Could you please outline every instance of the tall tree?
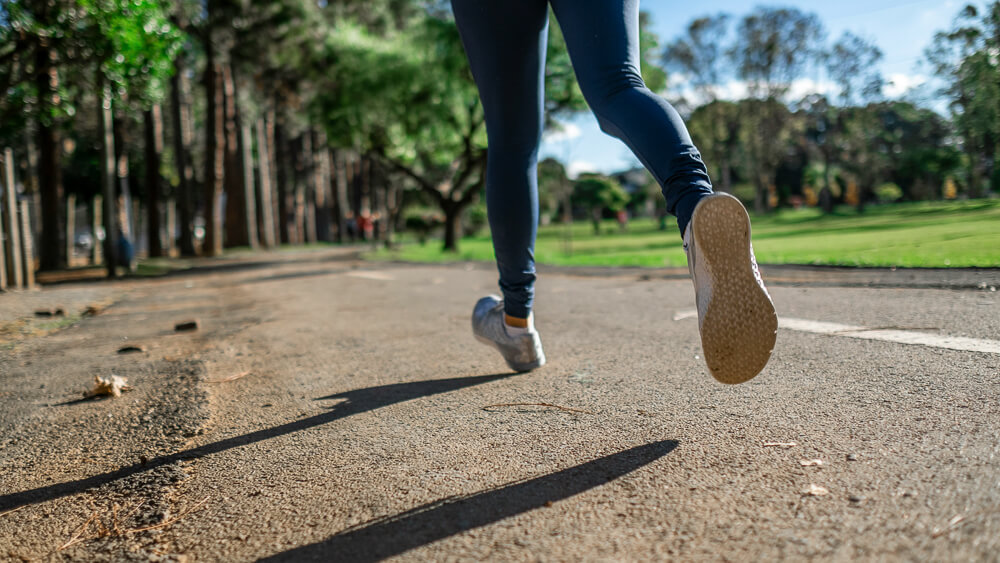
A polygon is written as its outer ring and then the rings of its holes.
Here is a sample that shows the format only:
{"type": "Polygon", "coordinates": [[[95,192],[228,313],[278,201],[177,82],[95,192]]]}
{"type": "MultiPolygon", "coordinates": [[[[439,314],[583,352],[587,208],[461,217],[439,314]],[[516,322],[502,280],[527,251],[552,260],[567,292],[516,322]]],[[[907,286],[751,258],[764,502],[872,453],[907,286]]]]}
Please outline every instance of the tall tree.
{"type": "Polygon", "coordinates": [[[597,174],[584,174],[576,181],[573,187],[573,202],[588,209],[595,235],[600,234],[600,224],[604,211],[621,211],[629,201],[629,197],[619,182],[609,177],[597,174]]]}
{"type": "Polygon", "coordinates": [[[169,71],[169,60],[177,46],[178,34],[165,16],[163,3],[158,0],[95,0],[28,2],[0,1],[0,74],[0,86],[12,95],[0,104],[0,122],[12,118],[19,122],[27,107],[37,123],[38,173],[42,206],[42,240],[40,246],[43,268],[56,268],[66,264],[61,237],[62,194],[59,133],[63,120],[74,112],[62,74],[73,78],[78,84],[86,80],[89,92],[100,92],[99,83],[110,84],[113,97],[145,101],[162,97],[162,84],[169,71]]]}
{"type": "Polygon", "coordinates": [[[824,35],[824,30],[817,16],[792,8],[757,8],[741,20],[738,26],[736,40],[727,53],[737,69],[737,75],[746,82],[750,98],[755,102],[748,107],[751,112],[747,116],[745,137],[748,145],[752,178],[756,189],[755,208],[759,213],[768,210],[771,192],[774,188],[776,170],[785,150],[784,146],[776,140],[784,136],[790,114],[783,102],[793,83],[816,58],[824,35]]]}
{"type": "MultiPolygon", "coordinates": [[[[884,54],[874,43],[849,32],[845,32],[823,55],[825,67],[830,77],[837,86],[841,110],[856,104],[865,104],[881,97],[884,80],[877,66],[884,54]]],[[[821,204],[825,212],[832,211],[829,180],[829,167],[836,164],[836,157],[839,153],[835,148],[844,132],[843,111],[836,111],[825,119],[825,129],[816,140],[821,144],[820,151],[824,158],[824,184],[820,197],[821,204]]],[[[875,146],[861,146],[854,161],[856,173],[854,179],[860,188],[856,204],[859,211],[863,210],[866,203],[871,198],[875,187],[873,181],[878,172],[867,157],[875,152],[875,146]]],[[[864,122],[869,114],[860,111],[850,124],[863,129],[850,137],[855,142],[874,139],[865,134],[864,127],[876,125],[864,122]]]]}
{"type": "MultiPolygon", "coordinates": [[[[83,13],[72,10],[72,3],[67,1],[37,2],[26,3],[6,0],[0,2],[0,89],[5,94],[0,104],[0,128],[24,129],[27,124],[25,109],[35,122],[36,142],[39,153],[37,174],[39,185],[42,227],[39,247],[42,269],[55,269],[67,265],[63,235],[63,193],[60,158],[60,134],[62,122],[74,109],[65,102],[67,92],[58,70],[60,65],[75,62],[81,44],[72,30],[82,26],[83,13]]],[[[13,137],[14,131],[6,130],[7,138],[13,137]]]]}
{"type": "Polygon", "coordinates": [[[731,76],[725,63],[726,45],[730,35],[729,16],[725,14],[694,19],[682,35],[667,45],[663,54],[663,61],[667,69],[675,71],[685,77],[687,81],[681,86],[690,88],[694,103],[698,106],[691,118],[689,128],[696,144],[703,153],[709,166],[716,169],[717,189],[731,193],[731,172],[741,121],[739,113],[734,111],[735,105],[719,100],[720,89],[731,76]]]}
{"type": "Polygon", "coordinates": [[[992,1],[982,9],[973,4],[965,5],[956,19],[952,30],[936,34],[932,46],[925,52],[934,72],[945,83],[941,93],[948,99],[953,121],[961,138],[968,162],[967,179],[969,194],[974,197],[981,196],[986,189],[985,179],[989,179],[988,185],[994,190],[1000,189],[1000,87],[1000,63],[996,55],[1000,50],[1000,2],[992,1]]]}

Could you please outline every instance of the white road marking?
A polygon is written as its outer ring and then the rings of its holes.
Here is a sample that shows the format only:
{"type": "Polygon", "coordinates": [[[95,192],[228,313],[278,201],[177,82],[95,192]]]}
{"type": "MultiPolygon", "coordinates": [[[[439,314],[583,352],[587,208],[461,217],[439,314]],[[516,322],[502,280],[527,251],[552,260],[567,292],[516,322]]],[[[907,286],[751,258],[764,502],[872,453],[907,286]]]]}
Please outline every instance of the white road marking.
{"type": "Polygon", "coordinates": [[[363,279],[367,279],[381,281],[395,281],[394,277],[385,273],[377,271],[353,271],[346,274],[349,276],[363,279]]]}
{"type": "Polygon", "coordinates": [[[672,320],[677,321],[684,320],[690,318],[697,318],[698,314],[697,309],[690,309],[692,310],[677,311],[674,316],[672,320]]]}
{"type": "Polygon", "coordinates": [[[779,327],[804,332],[819,334],[829,334],[836,335],[848,332],[866,331],[865,327],[835,323],[789,318],[779,317],[779,327]]]}
{"type": "MultiPolygon", "coordinates": [[[[779,328],[810,333],[924,346],[938,348],[965,351],[1000,354],[1000,341],[994,340],[952,336],[905,330],[870,328],[861,326],[793,318],[779,317],[779,328]]],[[[698,317],[696,310],[677,311],[674,316],[675,321],[698,317]]]]}

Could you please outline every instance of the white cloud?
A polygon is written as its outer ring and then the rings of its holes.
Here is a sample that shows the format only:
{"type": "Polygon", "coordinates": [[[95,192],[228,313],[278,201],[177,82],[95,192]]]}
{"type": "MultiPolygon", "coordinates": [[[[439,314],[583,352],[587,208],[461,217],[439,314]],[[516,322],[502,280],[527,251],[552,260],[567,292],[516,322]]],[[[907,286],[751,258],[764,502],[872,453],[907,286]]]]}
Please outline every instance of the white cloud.
{"type": "Polygon", "coordinates": [[[543,136],[543,141],[549,143],[560,143],[580,137],[582,134],[581,128],[572,123],[559,123],[558,128],[546,132],[543,136]]]}
{"type": "Polygon", "coordinates": [[[567,176],[572,179],[576,179],[581,173],[595,172],[598,170],[597,166],[592,162],[581,160],[576,160],[569,163],[566,167],[567,176]]]}
{"type": "MultiPolygon", "coordinates": [[[[831,81],[817,81],[812,79],[804,78],[793,81],[785,98],[790,101],[797,101],[810,94],[818,93],[832,95],[836,92],[836,87],[831,81]]],[[[736,101],[747,99],[750,95],[747,82],[738,80],[732,80],[717,87],[716,92],[718,99],[730,101],[736,101]]],[[[706,103],[708,100],[697,95],[693,89],[685,87],[680,89],[680,94],[685,97],[688,101],[696,106],[706,103]]]]}
{"type": "Polygon", "coordinates": [[[888,76],[888,82],[884,89],[885,95],[889,98],[897,98],[902,96],[911,90],[920,86],[926,83],[928,79],[926,76],[918,74],[914,75],[910,75],[899,73],[895,73],[888,76]]]}
{"type": "Polygon", "coordinates": [[[837,92],[837,87],[830,81],[817,81],[810,79],[798,79],[793,81],[790,87],[789,92],[786,98],[790,100],[799,100],[811,94],[823,94],[829,96],[834,96],[837,92]]]}

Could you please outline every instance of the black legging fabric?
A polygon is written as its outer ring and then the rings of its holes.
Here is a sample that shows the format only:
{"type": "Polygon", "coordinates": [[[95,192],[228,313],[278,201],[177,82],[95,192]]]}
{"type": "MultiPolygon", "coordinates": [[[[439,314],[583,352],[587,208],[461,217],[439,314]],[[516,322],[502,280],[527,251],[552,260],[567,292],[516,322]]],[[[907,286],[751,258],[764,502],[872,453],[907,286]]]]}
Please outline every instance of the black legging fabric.
{"type": "Polygon", "coordinates": [[[506,314],[525,319],[532,309],[535,277],[534,246],[538,222],[537,161],[544,121],[544,79],[549,5],[560,23],[580,87],[602,130],[624,141],[661,186],[669,213],[676,215],[682,233],[698,201],[713,191],[707,170],[676,109],[644,86],[639,67],[639,0],[452,0],[452,6],[485,112],[488,141],[488,159],[486,179],[487,207],[506,314]]]}

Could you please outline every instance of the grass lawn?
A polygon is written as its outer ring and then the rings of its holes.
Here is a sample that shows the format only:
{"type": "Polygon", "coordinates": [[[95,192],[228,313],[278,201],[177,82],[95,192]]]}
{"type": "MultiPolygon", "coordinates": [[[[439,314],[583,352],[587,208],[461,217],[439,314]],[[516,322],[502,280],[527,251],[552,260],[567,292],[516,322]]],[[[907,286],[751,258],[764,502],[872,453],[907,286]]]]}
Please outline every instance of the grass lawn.
{"type": "MultiPolygon", "coordinates": [[[[943,267],[1000,267],[1000,200],[975,200],[960,202],[927,202],[871,206],[861,215],[851,208],[839,209],[827,217],[814,209],[786,210],[752,218],[754,248],[759,261],[766,264],[802,264],[856,266],[943,267]]],[[[668,231],[659,231],[653,219],[639,219],[630,222],[627,232],[621,232],[613,220],[602,225],[602,235],[594,235],[590,223],[540,227],[535,255],[539,264],[601,266],[686,266],[686,261],[679,236],[672,219],[668,231]]],[[[473,260],[493,261],[491,240],[487,235],[462,239],[458,253],[443,253],[439,240],[431,240],[425,245],[405,241],[395,251],[380,250],[366,255],[371,259],[434,262],[473,260]]]]}

